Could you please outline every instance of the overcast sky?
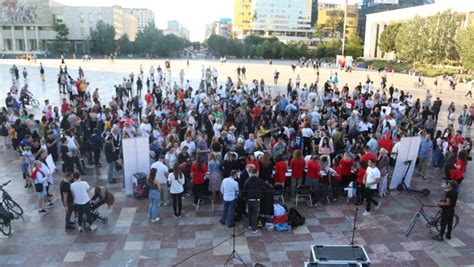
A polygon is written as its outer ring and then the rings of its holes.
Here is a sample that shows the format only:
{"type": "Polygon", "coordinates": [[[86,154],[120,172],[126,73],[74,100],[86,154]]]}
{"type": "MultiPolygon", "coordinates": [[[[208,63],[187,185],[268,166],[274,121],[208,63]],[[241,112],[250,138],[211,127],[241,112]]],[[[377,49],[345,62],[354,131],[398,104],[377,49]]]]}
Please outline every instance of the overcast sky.
{"type": "MultiPolygon", "coordinates": [[[[128,8],[150,8],[155,14],[157,26],[162,29],[167,28],[167,20],[176,20],[188,28],[190,32],[190,37],[191,41],[203,41],[205,33],[205,25],[221,18],[233,18],[234,0],[83,0],[79,1],[75,0],[55,0],[56,2],[68,5],[95,6],[106,6],[119,5],[128,8]]],[[[330,2],[343,3],[345,0],[324,0],[324,2],[330,2]]],[[[359,2],[359,0],[349,0],[350,3],[355,2],[359,2]]]]}

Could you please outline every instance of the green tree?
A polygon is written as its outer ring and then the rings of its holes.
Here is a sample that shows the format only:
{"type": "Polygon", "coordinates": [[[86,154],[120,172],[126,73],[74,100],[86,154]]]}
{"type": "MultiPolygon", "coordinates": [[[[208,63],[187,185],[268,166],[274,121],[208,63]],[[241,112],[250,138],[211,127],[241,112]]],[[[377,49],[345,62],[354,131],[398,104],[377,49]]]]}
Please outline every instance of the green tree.
{"type": "Polygon", "coordinates": [[[149,25],[145,27],[142,31],[138,32],[137,36],[135,40],[135,53],[141,55],[157,55],[159,50],[158,46],[161,38],[163,38],[163,32],[157,29],[154,23],[150,23],[149,25]]]}
{"type": "Polygon", "coordinates": [[[396,43],[397,35],[399,31],[402,24],[398,23],[394,24],[392,24],[387,26],[387,27],[382,33],[379,40],[379,44],[380,50],[384,53],[396,52],[396,43]]]}
{"type": "Polygon", "coordinates": [[[184,48],[187,43],[184,39],[177,36],[173,34],[168,34],[158,39],[159,40],[157,48],[157,51],[156,51],[159,56],[163,56],[167,57],[170,56],[174,56],[180,51],[184,48]]]}
{"type": "Polygon", "coordinates": [[[396,47],[397,55],[402,59],[407,61],[412,62],[413,66],[423,61],[427,53],[429,38],[428,34],[427,19],[417,16],[415,18],[405,23],[401,26],[396,39],[396,47]]]}
{"type": "Polygon", "coordinates": [[[429,38],[427,44],[427,49],[425,61],[427,63],[435,64],[439,65],[457,57],[455,49],[455,39],[458,26],[456,19],[456,14],[452,10],[448,10],[442,13],[438,12],[436,15],[432,16],[427,19],[427,31],[429,38]]]}
{"type": "Polygon", "coordinates": [[[361,57],[363,54],[363,47],[362,42],[358,34],[354,33],[353,33],[348,36],[347,41],[345,47],[345,54],[353,56],[355,58],[361,57]]]}
{"type": "Polygon", "coordinates": [[[54,30],[56,31],[56,37],[53,44],[54,49],[56,53],[62,54],[67,53],[70,47],[68,39],[69,31],[68,27],[61,21],[57,21],[54,26],[54,30]]]}
{"type": "Polygon", "coordinates": [[[129,39],[127,34],[125,34],[121,36],[117,42],[118,48],[119,53],[122,55],[127,55],[133,53],[133,45],[131,41],[129,39]]]}
{"type": "Polygon", "coordinates": [[[211,34],[207,40],[205,42],[210,52],[219,56],[223,56],[228,55],[229,50],[228,49],[228,44],[229,44],[227,39],[221,36],[215,34],[211,34]]]}
{"type": "Polygon", "coordinates": [[[115,35],[115,31],[114,26],[104,23],[101,19],[96,25],[95,29],[91,31],[90,36],[90,49],[92,53],[102,55],[108,55],[116,51],[115,35]]]}
{"type": "Polygon", "coordinates": [[[461,63],[465,69],[470,70],[474,70],[474,54],[473,50],[474,44],[474,23],[471,23],[467,28],[459,30],[459,33],[456,44],[456,49],[460,59],[461,63]]]}

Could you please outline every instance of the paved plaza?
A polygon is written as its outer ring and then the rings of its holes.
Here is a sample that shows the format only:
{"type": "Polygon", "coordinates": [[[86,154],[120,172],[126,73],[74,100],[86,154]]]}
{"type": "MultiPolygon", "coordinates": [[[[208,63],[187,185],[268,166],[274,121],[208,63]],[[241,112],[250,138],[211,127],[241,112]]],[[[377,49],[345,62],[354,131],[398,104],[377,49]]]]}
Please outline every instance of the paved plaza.
{"type": "MultiPolygon", "coordinates": [[[[15,220],[12,225],[12,235],[7,238],[0,235],[0,266],[171,266],[193,254],[207,249],[209,250],[184,262],[178,266],[222,266],[231,252],[232,244],[230,238],[232,230],[218,223],[222,202],[218,203],[214,212],[208,202],[196,213],[189,196],[183,201],[184,216],[180,219],[173,218],[172,206],[160,207],[159,212],[161,220],[153,225],[147,217],[148,201],[124,196],[120,184],[108,185],[109,190],[114,193],[116,202],[109,210],[105,205],[100,210],[102,215],[108,215],[108,224],[100,224],[95,232],[64,231],[64,213],[59,198],[59,183],[62,178],[62,172],[56,173],[54,192],[57,205],[44,215],[38,214],[36,207],[37,196],[32,189],[24,190],[20,170],[20,160],[13,151],[0,152],[0,184],[11,178],[12,183],[6,188],[25,210],[23,220],[15,220]]],[[[363,210],[359,209],[354,243],[365,247],[374,266],[467,266],[474,263],[474,183],[471,178],[474,169],[469,165],[457,204],[456,212],[460,218],[460,223],[453,232],[453,238],[444,242],[431,241],[432,233],[420,220],[409,238],[405,237],[405,231],[412,217],[420,207],[415,197],[420,197],[425,203],[434,203],[443,197],[441,174],[430,167],[428,181],[415,176],[412,186],[431,189],[432,194],[428,197],[406,192],[393,192],[384,198],[381,209],[372,213],[368,218],[360,216],[363,210]]],[[[237,251],[248,265],[259,263],[265,266],[303,266],[303,262],[309,260],[311,244],[346,245],[350,243],[356,206],[340,198],[338,202],[311,208],[302,203],[297,208],[306,219],[306,224],[289,233],[262,231],[255,235],[247,231],[247,220],[237,224],[237,233],[244,231],[236,240],[237,251]]],[[[119,84],[123,76],[131,72],[137,73],[141,63],[146,73],[151,64],[164,66],[163,61],[97,61],[87,62],[66,60],[70,71],[76,76],[78,66],[82,66],[92,88],[99,87],[102,99],[109,99],[113,93],[113,84],[119,84]]],[[[55,76],[59,65],[59,60],[42,61],[46,68],[47,81],[43,85],[39,80],[38,66],[21,61],[3,60],[0,65],[0,92],[5,95],[10,83],[9,68],[14,62],[22,69],[25,63],[29,68],[31,89],[39,100],[49,99],[54,105],[60,102],[55,76]]],[[[268,85],[272,82],[272,74],[276,67],[281,73],[279,87],[272,88],[272,93],[286,93],[287,78],[295,78],[287,62],[276,62],[271,66],[261,62],[246,62],[247,80],[264,78],[268,85]]],[[[235,79],[235,69],[243,62],[222,64],[216,62],[192,61],[189,68],[185,68],[185,61],[172,61],[173,75],[177,75],[182,66],[194,83],[198,80],[202,64],[218,67],[220,81],[231,75],[235,79]]],[[[443,105],[440,115],[440,126],[446,125],[446,111],[448,103],[455,100],[458,113],[462,104],[471,104],[463,97],[466,91],[465,85],[460,85],[455,92],[449,90],[445,81],[442,93],[443,105]]],[[[399,74],[389,74],[388,83],[409,91],[416,97],[422,97],[425,92],[421,89],[412,89],[416,77],[399,74]]],[[[377,84],[380,80],[377,72],[354,71],[353,73],[340,73],[341,84],[348,82],[351,89],[369,75],[377,84]]],[[[88,166],[88,175],[83,178],[93,187],[107,184],[107,169],[88,166]]],[[[303,83],[309,83],[316,78],[312,69],[298,69],[303,83]]],[[[321,69],[320,80],[325,80],[334,69],[321,69]]],[[[437,209],[428,209],[433,216],[437,209]]],[[[426,83],[432,85],[432,79],[427,79],[426,83]]],[[[433,92],[435,98],[440,93],[433,92]]]]}

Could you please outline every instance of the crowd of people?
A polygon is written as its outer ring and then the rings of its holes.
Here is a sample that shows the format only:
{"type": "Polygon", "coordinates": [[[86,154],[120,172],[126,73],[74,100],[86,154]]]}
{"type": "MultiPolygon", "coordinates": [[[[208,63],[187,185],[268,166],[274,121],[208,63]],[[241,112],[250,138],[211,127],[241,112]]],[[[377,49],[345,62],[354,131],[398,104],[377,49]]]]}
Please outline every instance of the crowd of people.
{"type": "MultiPolygon", "coordinates": [[[[228,77],[221,84],[217,69],[203,66],[199,86],[193,88],[182,69],[176,82],[172,77],[170,60],[166,62],[164,68],[151,66],[147,74],[141,65],[136,76],[132,73],[115,86],[115,94],[112,99],[102,99],[98,88],[92,90],[82,67],[75,76],[62,60],[57,76],[58,90],[62,97],[61,106],[52,106],[46,100],[41,116],[31,114],[18,103],[19,73],[12,67],[12,85],[0,117],[2,144],[18,152],[23,159],[22,169],[26,189],[32,184],[41,183],[46,188],[38,193],[43,204],[50,195],[46,190],[53,181],[37,177],[52,176],[36,171],[48,155],[61,167],[68,183],[87,173],[88,164],[100,169],[103,153],[107,164],[108,183],[116,183],[123,165],[121,139],[139,136],[148,138],[153,162],[148,176],[150,209],[149,216],[152,222],[159,221],[158,211],[160,205],[167,206],[172,198],[174,217],[182,217],[182,198],[193,193],[193,204],[198,206],[202,192],[211,192],[213,201],[223,199],[224,209],[220,222],[231,227],[235,224],[234,213],[248,214],[250,228],[256,233],[256,217],[259,212],[259,204],[267,187],[281,187],[293,200],[300,185],[308,185],[312,195],[312,206],[325,205],[338,202],[350,184],[357,190],[355,205],[365,205],[364,217],[371,215],[373,203],[378,210],[381,203],[377,198],[389,193],[390,176],[397,158],[400,140],[404,137],[418,135],[422,138],[417,161],[417,171],[423,179],[456,181],[459,187],[463,180],[472,144],[470,139],[465,137],[474,117],[474,105],[457,113],[453,102],[448,107],[448,126],[442,130],[437,123],[440,110],[444,107],[441,99],[434,100],[428,89],[424,99],[415,99],[409,92],[388,83],[386,75],[382,75],[380,85],[370,77],[353,88],[341,84],[336,70],[323,82],[319,82],[319,70],[316,77],[295,77],[296,84],[290,79],[286,85],[287,94],[275,93],[280,73],[275,69],[273,87],[267,85],[260,77],[247,81],[247,76],[256,76],[239,65],[236,78],[228,77]],[[439,177],[428,177],[427,171],[428,165],[441,170],[439,177]]],[[[67,213],[74,203],[82,213],[89,214],[84,193],[89,189],[88,185],[75,186],[76,181],[70,186],[60,186],[67,213]]],[[[39,211],[44,213],[51,205],[40,204],[39,211]]],[[[44,70],[41,65],[40,74],[44,82],[44,70]]],[[[66,228],[71,229],[68,214],[66,228]]],[[[320,63],[313,64],[316,72],[320,63]]]]}

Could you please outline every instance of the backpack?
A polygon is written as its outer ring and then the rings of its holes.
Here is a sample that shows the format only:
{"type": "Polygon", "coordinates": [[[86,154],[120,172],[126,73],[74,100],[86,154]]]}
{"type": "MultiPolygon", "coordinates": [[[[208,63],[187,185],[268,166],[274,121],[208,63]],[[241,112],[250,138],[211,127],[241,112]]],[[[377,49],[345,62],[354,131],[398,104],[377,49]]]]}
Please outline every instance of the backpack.
{"type": "Polygon", "coordinates": [[[113,205],[115,201],[114,195],[111,193],[107,191],[106,190],[105,197],[105,202],[107,205],[109,207],[113,205]]]}
{"type": "Polygon", "coordinates": [[[289,209],[288,220],[288,224],[291,225],[292,228],[295,228],[300,225],[304,225],[305,221],[305,217],[302,216],[296,209],[292,207],[292,208],[289,209]]]}
{"type": "Polygon", "coordinates": [[[8,133],[8,128],[6,127],[6,123],[3,123],[1,129],[0,136],[8,136],[9,132],[8,133]]]}
{"type": "Polygon", "coordinates": [[[149,188],[146,181],[147,175],[144,173],[137,173],[132,176],[134,176],[133,187],[133,196],[137,199],[143,199],[148,197],[148,194],[149,188]]]}

